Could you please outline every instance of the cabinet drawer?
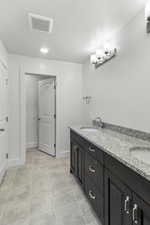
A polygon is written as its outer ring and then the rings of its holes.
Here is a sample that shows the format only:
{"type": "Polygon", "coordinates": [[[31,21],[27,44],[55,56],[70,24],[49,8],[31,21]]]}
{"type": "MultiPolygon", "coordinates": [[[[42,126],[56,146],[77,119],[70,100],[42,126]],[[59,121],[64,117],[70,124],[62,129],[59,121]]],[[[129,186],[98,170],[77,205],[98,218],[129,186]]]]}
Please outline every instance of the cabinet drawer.
{"type": "Polygon", "coordinates": [[[87,153],[86,152],[85,161],[85,176],[88,176],[88,179],[91,180],[91,183],[94,183],[97,187],[99,191],[103,194],[103,167],[98,161],[93,158],[87,153]]]}
{"type": "Polygon", "coordinates": [[[86,179],[86,183],[85,188],[86,194],[94,209],[99,217],[100,217],[101,221],[103,221],[103,215],[104,217],[103,208],[103,195],[101,194],[100,193],[95,186],[96,185],[91,184],[88,179],[86,179]]]}
{"type": "Polygon", "coordinates": [[[73,140],[81,146],[86,148],[87,144],[87,141],[79,135],[73,131],[71,130],[70,134],[71,140],[73,140]]]}
{"type": "Polygon", "coordinates": [[[86,148],[88,153],[94,158],[103,164],[103,152],[98,148],[94,145],[89,142],[87,142],[87,147],[86,148]]]}
{"type": "Polygon", "coordinates": [[[86,149],[89,154],[94,158],[99,161],[103,164],[103,151],[98,148],[93,144],[88,141],[76,133],[77,132],[72,131],[71,132],[70,137],[71,135],[71,140],[74,140],[75,141],[81,146],[85,149],[86,149]]]}

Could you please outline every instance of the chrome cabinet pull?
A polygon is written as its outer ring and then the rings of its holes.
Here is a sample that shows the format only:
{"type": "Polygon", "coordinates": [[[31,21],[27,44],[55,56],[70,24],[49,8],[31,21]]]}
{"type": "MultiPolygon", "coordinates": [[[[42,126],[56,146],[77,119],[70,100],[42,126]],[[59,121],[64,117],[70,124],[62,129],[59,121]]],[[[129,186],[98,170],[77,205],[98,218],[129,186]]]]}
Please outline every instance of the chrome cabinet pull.
{"type": "Polygon", "coordinates": [[[89,197],[93,200],[97,199],[96,198],[96,197],[90,189],[89,193],[89,197]]]}
{"type": "Polygon", "coordinates": [[[128,215],[129,213],[129,206],[130,200],[129,196],[126,196],[126,198],[124,204],[124,210],[128,215]]]}
{"type": "Polygon", "coordinates": [[[91,173],[95,173],[96,171],[90,164],[89,169],[89,170],[91,173]]]}
{"type": "Polygon", "coordinates": [[[133,222],[136,224],[138,224],[138,205],[136,204],[134,204],[132,215],[133,219],[133,222]]]}
{"type": "Polygon", "coordinates": [[[95,152],[95,149],[91,147],[89,147],[89,151],[91,152],[95,152]]]}

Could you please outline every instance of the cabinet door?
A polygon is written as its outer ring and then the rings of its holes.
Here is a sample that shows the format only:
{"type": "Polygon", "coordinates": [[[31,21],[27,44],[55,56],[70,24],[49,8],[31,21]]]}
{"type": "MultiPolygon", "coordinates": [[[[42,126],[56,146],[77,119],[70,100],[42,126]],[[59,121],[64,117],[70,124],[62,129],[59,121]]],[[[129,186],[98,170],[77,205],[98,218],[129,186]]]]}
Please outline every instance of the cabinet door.
{"type": "Polygon", "coordinates": [[[83,184],[84,182],[84,150],[77,144],[75,143],[77,142],[72,141],[71,144],[71,172],[78,178],[80,183],[83,184]]]}
{"type": "Polygon", "coordinates": [[[108,172],[106,172],[105,177],[105,224],[108,225],[131,225],[132,223],[131,203],[132,199],[132,195],[130,190],[117,178],[108,172]]]}
{"type": "Polygon", "coordinates": [[[133,225],[150,225],[150,205],[149,205],[146,203],[141,199],[135,195],[133,195],[133,206],[132,211],[133,225]]]}
{"type": "Polygon", "coordinates": [[[78,147],[78,178],[81,184],[85,183],[84,182],[84,153],[81,147],[78,147]]]}
{"type": "Polygon", "coordinates": [[[72,173],[76,175],[77,177],[78,173],[78,145],[72,141],[71,142],[71,155],[70,153],[71,161],[70,159],[71,163],[70,167],[71,165],[71,169],[70,169],[72,173]]]}

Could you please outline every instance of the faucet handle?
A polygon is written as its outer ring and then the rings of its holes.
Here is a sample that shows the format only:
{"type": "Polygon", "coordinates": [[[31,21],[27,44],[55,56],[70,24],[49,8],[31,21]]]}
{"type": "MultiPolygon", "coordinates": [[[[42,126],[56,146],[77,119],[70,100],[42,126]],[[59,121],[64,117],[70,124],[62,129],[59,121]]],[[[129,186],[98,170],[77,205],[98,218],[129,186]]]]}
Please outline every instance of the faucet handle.
{"type": "Polygon", "coordinates": [[[103,128],[104,125],[102,121],[101,117],[96,117],[93,121],[93,126],[99,127],[103,128]]]}
{"type": "Polygon", "coordinates": [[[100,117],[96,117],[95,120],[99,120],[98,121],[102,119],[100,117]]]}

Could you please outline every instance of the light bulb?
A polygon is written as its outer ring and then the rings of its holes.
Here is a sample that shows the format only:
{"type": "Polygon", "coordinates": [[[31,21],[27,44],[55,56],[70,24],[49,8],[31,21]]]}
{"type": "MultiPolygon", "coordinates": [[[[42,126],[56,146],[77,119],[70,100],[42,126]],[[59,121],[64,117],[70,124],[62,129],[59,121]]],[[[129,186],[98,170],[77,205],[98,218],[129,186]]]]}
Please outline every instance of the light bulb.
{"type": "Polygon", "coordinates": [[[46,54],[49,52],[49,49],[44,47],[43,46],[40,50],[41,53],[46,54]]]}
{"type": "Polygon", "coordinates": [[[95,54],[92,54],[90,58],[92,64],[96,64],[97,62],[97,58],[95,54]]]}
{"type": "Polygon", "coordinates": [[[103,58],[104,54],[104,51],[101,49],[97,49],[96,51],[96,55],[98,59],[103,58]]]}
{"type": "Polygon", "coordinates": [[[145,15],[146,21],[150,16],[150,0],[148,1],[147,1],[145,9],[145,15]]]}

